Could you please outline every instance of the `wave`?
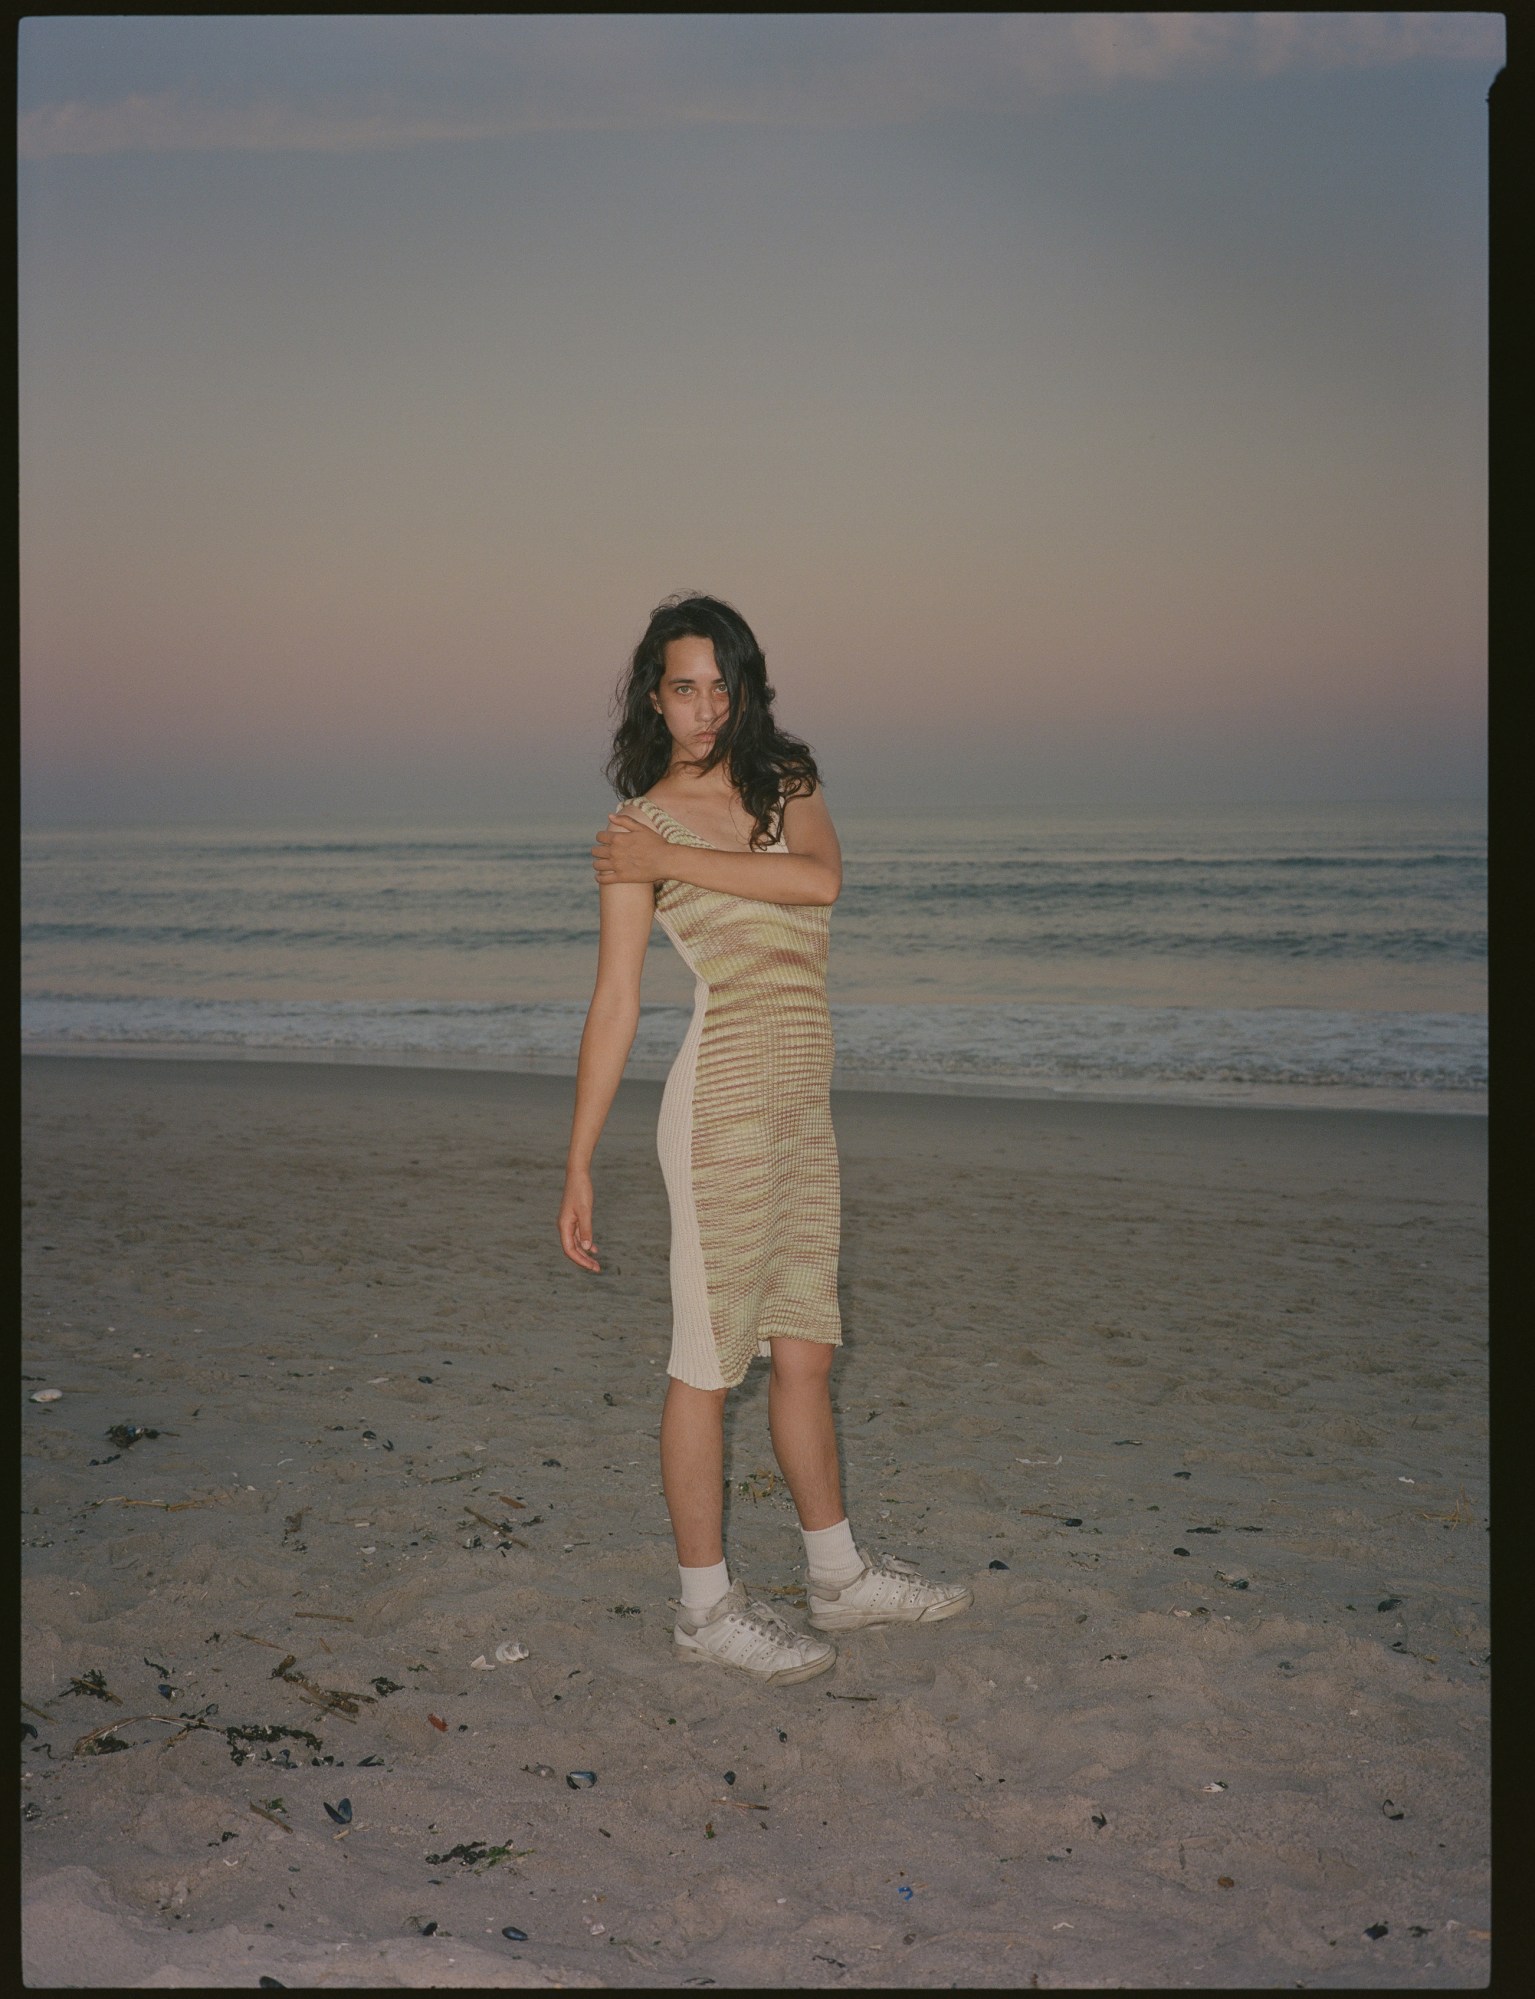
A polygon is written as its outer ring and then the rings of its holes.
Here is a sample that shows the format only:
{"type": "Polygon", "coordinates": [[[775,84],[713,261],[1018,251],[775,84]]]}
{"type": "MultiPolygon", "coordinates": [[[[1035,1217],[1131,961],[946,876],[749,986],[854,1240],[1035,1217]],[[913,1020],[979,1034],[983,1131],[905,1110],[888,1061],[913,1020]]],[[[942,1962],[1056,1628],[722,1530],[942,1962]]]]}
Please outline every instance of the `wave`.
{"type": "MultiPolygon", "coordinates": [[[[833,1005],[838,1078],[844,1085],[960,1082],[1002,1088],[1082,1085],[1296,1087],[1405,1091],[1429,1099],[1442,1092],[1485,1092],[1488,1079],[1486,1018],[1472,1013],[1384,1013],[1284,1007],[1233,1009],[1040,1004],[833,1005]]],[[[60,993],[23,999],[23,1044],[341,1053],[384,1061],[441,1058],[574,1074],[585,1003],[275,1002],[90,997],[60,993]]],[[[687,1006],[643,1005],[630,1071],[663,1074],[681,1043],[691,1012],[687,1006]]]]}
{"type": "Polygon", "coordinates": [[[39,919],[22,924],[22,942],[92,942],[155,946],[212,944],[223,947],[260,947],[357,948],[375,950],[426,948],[454,951],[475,951],[511,947],[546,947],[553,944],[597,946],[598,926],[574,927],[563,925],[529,928],[447,926],[437,929],[416,931],[279,925],[163,924],[39,919]]]}

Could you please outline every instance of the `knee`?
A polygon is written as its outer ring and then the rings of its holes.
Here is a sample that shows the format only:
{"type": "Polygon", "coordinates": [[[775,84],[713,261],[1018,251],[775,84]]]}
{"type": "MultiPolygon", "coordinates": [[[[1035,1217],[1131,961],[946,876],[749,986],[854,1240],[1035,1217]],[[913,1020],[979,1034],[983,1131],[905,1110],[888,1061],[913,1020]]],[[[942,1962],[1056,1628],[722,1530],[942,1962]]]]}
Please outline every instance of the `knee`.
{"type": "Polygon", "coordinates": [[[773,1382],[792,1387],[816,1387],[828,1383],[836,1349],[829,1344],[804,1340],[779,1338],[771,1341],[770,1369],[773,1382]]]}
{"type": "Polygon", "coordinates": [[[663,1412],[673,1412],[693,1419],[722,1414],[729,1389],[702,1389],[683,1382],[675,1377],[669,1377],[663,1412]]]}

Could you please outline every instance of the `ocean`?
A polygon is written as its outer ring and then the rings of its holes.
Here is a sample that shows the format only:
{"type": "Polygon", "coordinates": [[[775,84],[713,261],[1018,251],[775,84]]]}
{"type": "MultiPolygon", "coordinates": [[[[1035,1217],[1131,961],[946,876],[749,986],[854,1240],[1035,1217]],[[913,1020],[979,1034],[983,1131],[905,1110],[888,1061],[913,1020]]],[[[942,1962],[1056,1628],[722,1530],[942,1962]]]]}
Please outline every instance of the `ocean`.
{"type": "MultiPolygon", "coordinates": [[[[1025,811],[980,817],[838,813],[846,880],[832,917],[831,996],[840,1087],[1482,1111],[1486,1100],[1486,819],[1480,804],[1359,805],[1025,811]]],[[[448,1064],[572,1074],[595,963],[598,915],[588,853],[600,816],[451,829],[368,827],[34,829],[22,837],[22,1041],[32,1049],[448,1064]]],[[[663,1076],[687,1026],[692,981],[659,929],[653,935],[631,1075],[663,1076]]]]}

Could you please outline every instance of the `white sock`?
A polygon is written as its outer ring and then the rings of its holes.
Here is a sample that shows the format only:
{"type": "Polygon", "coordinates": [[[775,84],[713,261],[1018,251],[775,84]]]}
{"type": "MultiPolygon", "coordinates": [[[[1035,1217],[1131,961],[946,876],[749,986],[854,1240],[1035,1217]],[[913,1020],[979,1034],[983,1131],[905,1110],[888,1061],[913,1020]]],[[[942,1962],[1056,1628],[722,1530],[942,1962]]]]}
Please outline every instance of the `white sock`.
{"type": "Polygon", "coordinates": [[[679,1565],[683,1607],[689,1609],[707,1609],[727,1593],[731,1585],[727,1561],[723,1559],[716,1564],[702,1567],[686,1567],[679,1565]]]}
{"type": "Polygon", "coordinates": [[[811,1580],[835,1587],[853,1582],[864,1567],[864,1562],[855,1545],[849,1521],[845,1518],[832,1526],[818,1531],[801,1528],[811,1580]]]}

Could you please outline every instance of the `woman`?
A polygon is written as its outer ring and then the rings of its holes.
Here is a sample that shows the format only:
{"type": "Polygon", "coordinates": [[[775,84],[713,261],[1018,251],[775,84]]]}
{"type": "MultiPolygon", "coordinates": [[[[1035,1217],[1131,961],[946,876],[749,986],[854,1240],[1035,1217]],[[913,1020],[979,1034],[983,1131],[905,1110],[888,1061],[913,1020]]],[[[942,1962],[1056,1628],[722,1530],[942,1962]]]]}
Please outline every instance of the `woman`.
{"type": "Polygon", "coordinates": [[[840,1181],[829,1104],[832,1041],[825,986],[830,907],[841,889],[841,853],[809,747],[776,727],[763,654],[741,615],[715,598],[668,599],[653,615],[628,669],[608,775],[625,803],[592,848],[602,910],[597,978],[580,1049],[572,1136],[559,1227],[565,1255],[596,1272],[591,1161],[639,1024],[641,971],[653,920],[657,917],[697,979],[694,1018],[664,1091],[658,1138],[672,1221],[673,1337],[661,1431],[662,1480],[677,1547],[682,1593],[673,1646],[681,1659],[726,1665],[773,1683],[807,1679],[835,1663],[832,1644],[792,1628],[730,1578],[722,1541],[724,1399],[758,1354],[770,1358],[769,1423],[773,1447],[797,1509],[807,1553],[809,1622],[821,1631],[950,1617],[973,1600],[967,1587],[926,1582],[909,1564],[860,1556],[842,1505],[828,1375],[841,1337],[837,1298],[840,1181]]]}

